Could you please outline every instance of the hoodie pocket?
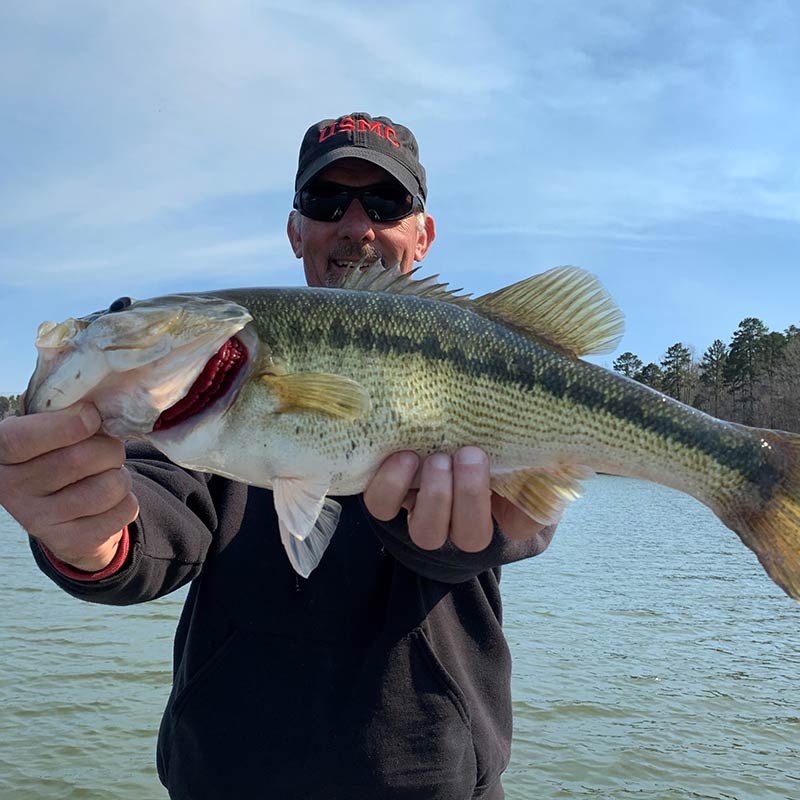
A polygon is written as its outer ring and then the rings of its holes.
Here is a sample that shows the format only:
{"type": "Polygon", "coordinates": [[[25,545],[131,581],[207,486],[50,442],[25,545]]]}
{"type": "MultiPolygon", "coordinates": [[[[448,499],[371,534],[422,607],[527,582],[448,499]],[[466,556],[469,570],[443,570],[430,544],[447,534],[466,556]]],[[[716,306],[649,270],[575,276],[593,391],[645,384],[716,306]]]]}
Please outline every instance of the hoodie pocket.
{"type": "Polygon", "coordinates": [[[476,762],[469,718],[462,693],[437,658],[420,627],[395,641],[376,641],[355,656],[352,650],[292,641],[236,630],[169,703],[159,738],[159,772],[172,797],[213,800],[223,797],[279,797],[283,800],[352,800],[356,798],[451,800],[473,797],[476,780],[476,762]]]}
{"type": "Polygon", "coordinates": [[[177,689],[174,699],[171,703],[171,714],[175,722],[179,720],[185,706],[191,702],[194,694],[202,689],[205,684],[215,680],[215,673],[219,670],[226,660],[228,652],[235,646],[236,631],[232,631],[210,658],[188,681],[184,686],[177,689]]]}
{"type": "MultiPolygon", "coordinates": [[[[177,689],[166,710],[159,736],[159,775],[173,797],[197,800],[217,800],[222,797],[245,797],[268,796],[278,774],[299,772],[307,753],[307,731],[314,713],[309,704],[314,673],[304,669],[303,659],[291,643],[259,637],[237,629],[182,689],[177,689]]],[[[295,797],[292,793],[273,795],[295,797]]]]}
{"type": "Polygon", "coordinates": [[[352,699],[337,738],[338,761],[329,765],[330,784],[315,797],[341,800],[365,797],[378,797],[382,800],[417,798],[428,800],[462,800],[473,796],[476,783],[476,761],[469,718],[462,693],[437,658],[421,628],[417,628],[387,649],[375,650],[356,673],[352,699]]]}

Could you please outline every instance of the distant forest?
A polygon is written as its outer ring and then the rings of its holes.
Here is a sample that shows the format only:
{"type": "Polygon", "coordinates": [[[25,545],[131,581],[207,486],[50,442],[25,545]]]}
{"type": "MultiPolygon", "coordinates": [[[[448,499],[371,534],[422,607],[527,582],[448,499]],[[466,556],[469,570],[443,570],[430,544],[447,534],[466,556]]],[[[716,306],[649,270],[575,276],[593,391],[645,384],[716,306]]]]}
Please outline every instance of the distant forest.
{"type": "Polygon", "coordinates": [[[800,328],[792,325],[783,333],[771,332],[760,319],[752,317],[742,320],[728,344],[717,338],[697,361],[690,347],[678,342],[669,347],[660,362],[644,364],[633,352],[622,353],[612,364],[615,370],[687,404],[718,417],[752,426],[800,432],[800,328]]]}
{"type": "Polygon", "coordinates": [[[16,395],[6,396],[0,395],[0,420],[7,416],[11,416],[18,415],[19,411],[19,402],[20,396],[16,395]]]}
{"type": "MultiPolygon", "coordinates": [[[[679,342],[670,346],[659,363],[644,364],[633,352],[625,352],[613,362],[613,369],[687,404],[718,417],[748,425],[800,432],[800,328],[792,325],[783,333],[771,332],[760,319],[750,317],[742,320],[728,344],[717,338],[697,361],[691,347],[679,342]]],[[[19,396],[0,396],[0,418],[19,413],[19,396]]]]}

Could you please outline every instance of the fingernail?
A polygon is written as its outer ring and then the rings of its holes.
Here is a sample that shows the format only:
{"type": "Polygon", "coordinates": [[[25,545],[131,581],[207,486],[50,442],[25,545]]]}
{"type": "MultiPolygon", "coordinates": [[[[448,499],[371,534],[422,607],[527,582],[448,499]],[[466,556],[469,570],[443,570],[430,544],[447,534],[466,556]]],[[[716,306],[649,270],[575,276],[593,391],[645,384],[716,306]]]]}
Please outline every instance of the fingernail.
{"type": "Polygon", "coordinates": [[[429,457],[429,461],[430,465],[437,470],[448,471],[451,469],[451,457],[444,453],[435,453],[429,457]]]}
{"type": "Polygon", "coordinates": [[[93,405],[87,404],[83,404],[80,409],[79,415],[87,430],[88,431],[93,431],[99,428],[101,422],[101,418],[98,411],[93,405]]]}
{"type": "Polygon", "coordinates": [[[404,451],[396,454],[395,456],[404,467],[409,470],[416,470],[419,463],[419,459],[415,452],[408,451],[404,451]]]}
{"type": "Polygon", "coordinates": [[[474,447],[465,447],[456,452],[455,459],[459,465],[481,465],[485,463],[487,459],[486,454],[480,448],[474,447]]]}

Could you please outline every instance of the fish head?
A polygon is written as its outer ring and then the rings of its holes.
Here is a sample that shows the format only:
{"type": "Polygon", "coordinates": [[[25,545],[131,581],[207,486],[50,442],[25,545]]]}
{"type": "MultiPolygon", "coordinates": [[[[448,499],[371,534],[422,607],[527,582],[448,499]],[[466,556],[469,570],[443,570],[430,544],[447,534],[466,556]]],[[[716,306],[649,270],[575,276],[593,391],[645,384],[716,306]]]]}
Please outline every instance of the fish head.
{"type": "Polygon", "coordinates": [[[107,309],[78,319],[70,318],[60,323],[46,322],[39,326],[36,342],[38,360],[26,393],[26,409],[30,413],[63,409],[79,401],[89,401],[98,407],[106,433],[122,438],[139,436],[151,432],[164,411],[174,406],[185,398],[201,375],[221,366],[221,354],[226,344],[253,320],[248,310],[235,302],[212,295],[172,295],[142,301],[120,298],[107,309]]]}

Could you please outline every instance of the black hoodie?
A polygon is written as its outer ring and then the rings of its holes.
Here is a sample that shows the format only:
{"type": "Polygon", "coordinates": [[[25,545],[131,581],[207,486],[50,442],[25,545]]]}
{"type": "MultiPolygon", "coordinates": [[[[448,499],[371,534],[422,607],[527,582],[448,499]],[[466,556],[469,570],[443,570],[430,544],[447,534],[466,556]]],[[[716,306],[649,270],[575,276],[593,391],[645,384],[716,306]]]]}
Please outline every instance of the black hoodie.
{"type": "Polygon", "coordinates": [[[175,638],[173,687],[158,735],[158,771],[173,800],[348,800],[359,798],[439,800],[502,799],[500,776],[508,763],[511,737],[510,656],[501,628],[500,565],[539,553],[536,542],[511,543],[496,530],[491,545],[481,553],[466,554],[449,545],[436,552],[424,552],[411,544],[403,518],[379,524],[365,510],[360,497],[343,497],[341,522],[319,566],[308,579],[297,578],[282,549],[271,492],[175,467],[157,452],[137,446],[128,453],[141,515],[129,529],[130,551],[125,563],[114,575],[92,582],[72,580],[57,570],[35,542],[31,542],[38,564],[60,587],[83,600],[108,604],[138,603],[162,596],[192,580],[175,638]]]}

